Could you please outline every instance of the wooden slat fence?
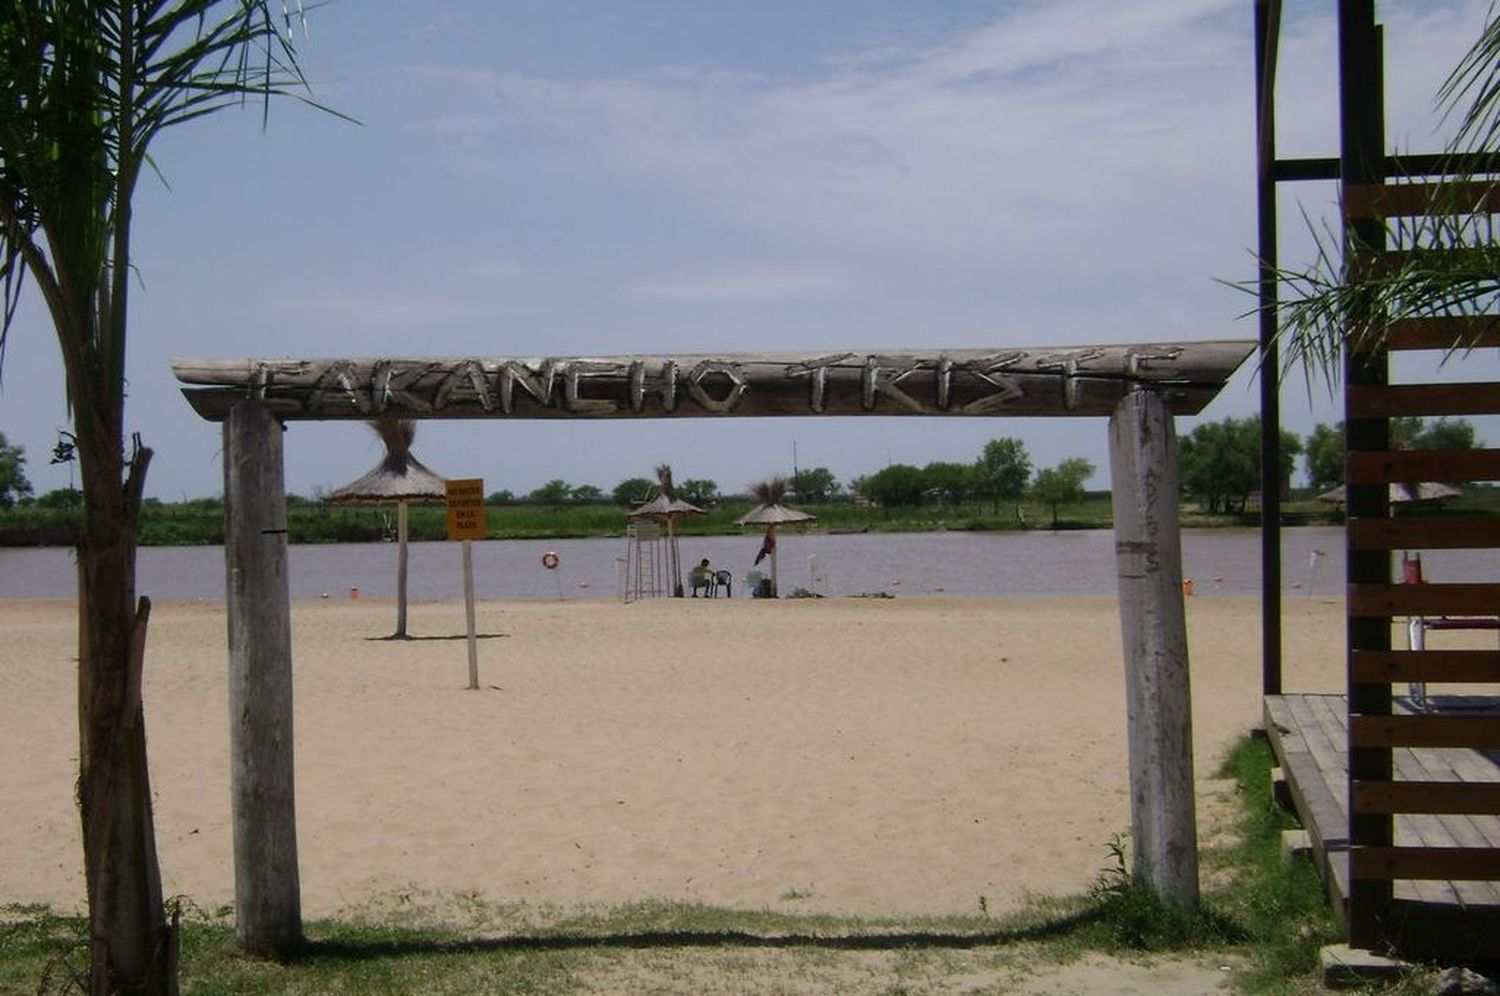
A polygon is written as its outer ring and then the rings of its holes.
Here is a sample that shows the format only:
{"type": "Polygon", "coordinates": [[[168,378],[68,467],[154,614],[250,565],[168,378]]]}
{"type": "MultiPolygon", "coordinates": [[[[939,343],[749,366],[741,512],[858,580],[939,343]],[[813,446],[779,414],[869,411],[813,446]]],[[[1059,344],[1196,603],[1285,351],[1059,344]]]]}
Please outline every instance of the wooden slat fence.
{"type": "MultiPolygon", "coordinates": [[[[1500,413],[1500,383],[1388,383],[1388,353],[1425,350],[1447,352],[1500,344],[1500,318],[1412,318],[1395,318],[1381,343],[1352,358],[1346,388],[1349,506],[1348,543],[1349,692],[1348,696],[1350,941],[1358,947],[1381,948],[1393,943],[1410,914],[1401,910],[1395,883],[1487,883],[1500,881],[1500,840],[1471,830],[1465,816],[1500,814],[1500,784],[1463,781],[1392,762],[1394,750],[1461,747],[1476,751],[1500,749],[1500,714],[1449,714],[1438,699],[1419,715],[1393,714],[1393,683],[1500,683],[1500,650],[1403,649],[1392,646],[1391,625],[1415,617],[1447,619],[1455,627],[1500,618],[1500,576],[1478,583],[1392,583],[1389,560],[1397,550],[1500,550],[1500,520],[1474,516],[1435,516],[1389,503],[1388,485],[1500,480],[1500,451],[1398,451],[1391,446],[1388,419],[1405,416],[1442,417],[1500,413]],[[1448,828],[1395,842],[1396,815],[1440,818],[1428,826],[1448,828]]],[[[1392,220],[1441,214],[1500,213],[1500,182],[1424,183],[1351,183],[1346,176],[1343,199],[1346,224],[1365,253],[1349,260],[1351,271],[1387,270],[1412,262],[1441,267],[1445,253],[1426,245],[1384,245],[1390,232],[1407,241],[1422,225],[1391,224],[1392,220]]],[[[1486,956],[1500,954],[1499,937],[1486,956]]]]}

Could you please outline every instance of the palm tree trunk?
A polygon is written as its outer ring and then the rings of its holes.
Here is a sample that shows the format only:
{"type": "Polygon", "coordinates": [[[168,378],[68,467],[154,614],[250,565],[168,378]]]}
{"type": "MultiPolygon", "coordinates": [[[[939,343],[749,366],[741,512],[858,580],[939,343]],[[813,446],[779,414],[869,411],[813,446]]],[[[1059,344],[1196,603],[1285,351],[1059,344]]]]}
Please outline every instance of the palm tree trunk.
{"type": "Polygon", "coordinates": [[[174,933],[166,923],[155,844],[140,681],[149,601],[134,605],[135,512],[150,450],[136,449],[133,471],[126,480],[121,450],[121,417],[85,415],[80,404],[77,421],[85,513],[79,556],[79,709],[80,755],[79,799],[82,824],[93,965],[90,993],[175,994],[174,933]]]}

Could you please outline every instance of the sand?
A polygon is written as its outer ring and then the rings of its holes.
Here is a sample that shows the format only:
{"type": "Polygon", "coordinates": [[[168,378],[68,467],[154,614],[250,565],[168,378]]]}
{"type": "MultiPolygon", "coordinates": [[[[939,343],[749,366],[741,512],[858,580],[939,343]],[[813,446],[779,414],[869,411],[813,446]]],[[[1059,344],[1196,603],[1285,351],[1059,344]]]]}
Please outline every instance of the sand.
{"type": "MultiPolygon", "coordinates": [[[[419,896],[575,908],[648,899],[691,901],[745,909],[887,915],[1006,913],[1032,896],[1080,893],[1109,863],[1108,842],[1129,829],[1123,688],[1117,608],[1114,599],[660,600],[627,605],[608,600],[480,603],[480,691],[466,692],[467,656],[462,634],[462,605],[413,605],[408,642],[370,640],[394,628],[391,603],[343,598],[293,605],[299,850],[305,915],[342,915],[419,896]]],[[[43,902],[63,910],[82,909],[81,854],[76,814],[75,607],[66,600],[2,600],[0,612],[0,903],[43,902]]],[[[209,909],[233,901],[228,775],[225,620],[219,603],[158,603],[149,634],[145,697],[163,885],[209,909]]],[[[1225,749],[1260,720],[1259,603],[1251,599],[1197,597],[1188,601],[1201,831],[1205,839],[1222,830],[1225,789],[1213,775],[1225,749]]],[[[1342,603],[1294,598],[1286,604],[1287,689],[1336,691],[1342,688],[1342,603]]]]}

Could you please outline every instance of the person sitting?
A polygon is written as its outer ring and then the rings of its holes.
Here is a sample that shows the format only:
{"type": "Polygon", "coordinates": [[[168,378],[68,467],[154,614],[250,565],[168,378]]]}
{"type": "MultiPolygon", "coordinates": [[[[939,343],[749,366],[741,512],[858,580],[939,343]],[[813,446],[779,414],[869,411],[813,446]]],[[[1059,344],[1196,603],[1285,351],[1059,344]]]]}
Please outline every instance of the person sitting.
{"type": "Polygon", "coordinates": [[[704,592],[705,597],[707,597],[714,582],[713,573],[708,559],[704,558],[698,565],[690,569],[688,579],[692,597],[697,597],[700,590],[704,592]]]}

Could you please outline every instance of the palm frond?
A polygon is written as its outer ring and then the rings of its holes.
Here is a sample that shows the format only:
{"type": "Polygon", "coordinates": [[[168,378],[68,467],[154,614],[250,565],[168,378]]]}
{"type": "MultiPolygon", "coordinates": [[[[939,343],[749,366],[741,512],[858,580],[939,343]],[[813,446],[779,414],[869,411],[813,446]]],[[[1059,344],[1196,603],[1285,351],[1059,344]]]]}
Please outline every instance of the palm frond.
{"type": "Polygon", "coordinates": [[[670,465],[664,463],[657,466],[655,470],[657,475],[661,493],[669,503],[676,500],[676,494],[673,482],[673,473],[670,465]]]}
{"type": "Polygon", "coordinates": [[[753,497],[762,504],[779,504],[786,494],[788,489],[788,480],[783,476],[778,475],[749,485],[749,489],[753,497]]]}

